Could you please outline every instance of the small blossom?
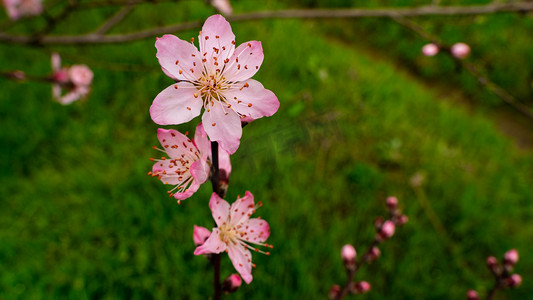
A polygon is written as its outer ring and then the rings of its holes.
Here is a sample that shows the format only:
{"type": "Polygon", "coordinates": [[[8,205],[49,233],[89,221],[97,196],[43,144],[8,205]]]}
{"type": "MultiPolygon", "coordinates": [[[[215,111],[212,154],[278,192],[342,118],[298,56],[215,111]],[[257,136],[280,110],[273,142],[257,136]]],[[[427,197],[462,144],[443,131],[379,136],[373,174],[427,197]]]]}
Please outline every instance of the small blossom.
{"type": "Polygon", "coordinates": [[[466,44],[461,42],[455,44],[450,48],[451,54],[455,57],[459,59],[463,59],[469,56],[470,52],[470,47],[466,44]]]}
{"type": "Polygon", "coordinates": [[[518,262],[519,258],[519,254],[517,250],[515,249],[511,249],[504,254],[504,264],[510,265],[513,266],[518,262]]]}
{"type": "Polygon", "coordinates": [[[200,51],[191,43],[184,41],[173,35],[166,35],[156,40],[157,57],[164,73],[178,82],[170,86],[157,95],[150,109],[151,118],[156,123],[162,125],[179,124],[187,122],[198,116],[204,107],[202,119],[206,133],[212,141],[218,141],[223,148],[232,154],[238,149],[242,132],[241,119],[248,116],[254,119],[272,115],[279,109],[279,102],[276,96],[259,82],[250,78],[257,72],[262,63],[264,57],[261,43],[257,41],[246,42],[235,48],[235,37],[228,22],[220,15],[214,15],[207,19],[199,36],[200,51]]]}
{"type": "Polygon", "coordinates": [[[474,290],[468,290],[466,294],[466,296],[467,300],[478,300],[480,299],[478,293],[474,290]]]}
{"type": "Polygon", "coordinates": [[[355,265],[356,252],[355,248],[351,245],[349,244],[347,244],[343,246],[341,250],[341,256],[344,263],[346,267],[351,267],[355,265]]]}
{"type": "Polygon", "coordinates": [[[52,93],[54,98],[61,104],[66,105],[85,97],[90,93],[90,88],[93,78],[93,73],[89,67],[85,65],[74,65],[69,68],[67,67],[61,67],[61,60],[59,54],[53,53],[51,57],[51,61],[53,73],[50,78],[54,83],[52,86],[52,93]],[[67,89],[67,93],[63,95],[62,92],[63,88],[67,89]]]}
{"type": "Polygon", "coordinates": [[[207,228],[199,226],[194,225],[193,236],[193,240],[196,246],[199,246],[203,244],[207,239],[210,235],[211,233],[207,228]]]}
{"type": "Polygon", "coordinates": [[[42,0],[3,0],[3,4],[10,19],[15,20],[20,19],[18,18],[25,17],[39,15],[43,12],[42,0]]]}
{"type": "Polygon", "coordinates": [[[363,294],[368,293],[371,289],[371,284],[366,281],[358,281],[360,282],[353,283],[351,287],[352,292],[355,294],[363,294]]]}
{"type": "Polygon", "coordinates": [[[371,262],[377,259],[382,254],[377,246],[373,246],[368,253],[367,260],[369,262],[371,262]]]}
{"type": "Polygon", "coordinates": [[[399,217],[398,215],[396,219],[395,217],[395,224],[398,226],[402,226],[406,224],[408,222],[409,218],[405,215],[399,215],[399,217]]]}
{"type": "Polygon", "coordinates": [[[226,293],[232,293],[238,290],[242,283],[242,280],[240,276],[236,274],[232,274],[229,276],[223,281],[222,286],[222,291],[226,293]]]}
{"type": "Polygon", "coordinates": [[[395,225],[392,221],[388,220],[384,222],[383,225],[379,231],[378,234],[381,239],[384,240],[388,239],[394,235],[395,231],[395,225]]]}
{"type": "MultiPolygon", "coordinates": [[[[196,129],[194,142],[185,135],[175,130],[158,129],[158,138],[163,148],[159,150],[167,154],[170,158],[153,159],[155,163],[149,175],[159,178],[164,183],[176,186],[168,192],[170,196],[174,196],[180,205],[181,200],[187,199],[197,191],[201,184],[208,180],[211,162],[211,146],[201,122],[196,129]]],[[[231,171],[231,167],[228,153],[219,147],[219,168],[224,170],[229,175],[231,171]]]]}
{"type": "Polygon", "coordinates": [[[422,47],[422,51],[423,55],[430,57],[434,56],[439,53],[439,48],[436,44],[432,43],[428,44],[427,44],[422,47]]]}
{"type": "Polygon", "coordinates": [[[196,248],[193,254],[197,255],[211,253],[220,253],[226,251],[234,266],[246,283],[250,283],[253,278],[251,272],[252,266],[250,249],[254,251],[263,253],[269,255],[271,252],[264,252],[251,246],[250,244],[260,245],[272,248],[272,246],[264,243],[270,234],[270,228],[267,222],[259,218],[254,218],[250,219],[250,217],[261,204],[260,202],[255,206],[253,196],[248,190],[244,197],[238,199],[231,205],[215,193],[213,193],[209,203],[212,214],[217,226],[213,229],[211,234],[204,244],[196,248]]]}
{"type": "Polygon", "coordinates": [[[522,282],[522,278],[521,275],[517,274],[512,274],[508,279],[507,277],[507,282],[508,286],[514,288],[520,286],[522,282]]]}
{"type": "Polygon", "coordinates": [[[391,196],[387,198],[386,201],[387,206],[391,209],[396,209],[398,205],[398,199],[396,197],[392,196],[391,196]]]}
{"type": "Polygon", "coordinates": [[[231,15],[233,12],[233,10],[229,0],[211,0],[211,4],[216,10],[225,15],[231,15]]]}

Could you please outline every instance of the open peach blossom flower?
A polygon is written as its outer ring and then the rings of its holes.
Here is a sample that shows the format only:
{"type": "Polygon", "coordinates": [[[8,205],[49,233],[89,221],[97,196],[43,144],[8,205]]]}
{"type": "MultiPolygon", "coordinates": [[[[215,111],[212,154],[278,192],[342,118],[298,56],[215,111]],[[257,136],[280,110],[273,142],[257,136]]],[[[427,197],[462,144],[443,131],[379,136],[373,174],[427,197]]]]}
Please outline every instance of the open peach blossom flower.
{"type": "Polygon", "coordinates": [[[212,141],[218,141],[223,148],[232,154],[238,149],[242,135],[241,118],[250,117],[254,119],[272,115],[279,109],[279,101],[273,92],[264,88],[261,83],[251,78],[258,70],[264,58],[261,43],[257,41],[246,42],[235,48],[235,37],[228,22],[220,15],[214,15],[207,19],[199,35],[199,50],[191,43],[184,41],[173,35],[166,35],[156,40],[157,57],[164,73],[168,76],[177,81],[157,95],[150,109],[151,118],[156,123],[162,125],[179,124],[187,122],[199,115],[203,106],[202,121],[207,134],[212,141]]]}
{"type": "Polygon", "coordinates": [[[61,59],[58,53],[53,53],[51,59],[53,73],[52,74],[51,79],[54,83],[52,86],[52,93],[54,98],[61,104],[66,105],[85,97],[89,94],[93,78],[93,72],[87,65],[73,65],[70,67],[61,67],[61,59]],[[63,89],[67,90],[66,94],[63,94],[63,89]]]}
{"type": "Polygon", "coordinates": [[[3,4],[5,8],[9,18],[13,20],[16,20],[22,17],[34,16],[42,13],[43,9],[42,0],[3,0],[3,4]]]}
{"type": "MultiPolygon", "coordinates": [[[[161,159],[151,159],[156,161],[149,175],[159,178],[163,183],[176,186],[168,192],[170,196],[174,196],[178,201],[178,205],[183,200],[188,198],[196,192],[202,183],[206,182],[209,176],[211,161],[211,145],[201,123],[196,128],[194,141],[190,139],[185,135],[173,129],[168,130],[160,128],[157,135],[163,149],[154,148],[166,153],[169,157],[161,157],[161,159]]],[[[219,168],[225,170],[229,177],[231,169],[229,154],[219,147],[219,168]]]]}
{"type": "Polygon", "coordinates": [[[250,217],[261,204],[260,202],[255,206],[253,196],[248,190],[244,197],[238,199],[231,205],[220,197],[215,193],[212,194],[209,204],[212,214],[217,226],[213,229],[211,234],[204,244],[196,248],[194,254],[198,255],[212,253],[220,253],[226,250],[234,266],[246,283],[250,283],[253,278],[251,274],[252,266],[250,249],[259,252],[269,255],[270,253],[259,250],[249,245],[252,244],[264,246],[272,248],[272,246],[264,243],[270,234],[270,228],[267,222],[259,218],[254,218],[250,219],[250,217]]]}

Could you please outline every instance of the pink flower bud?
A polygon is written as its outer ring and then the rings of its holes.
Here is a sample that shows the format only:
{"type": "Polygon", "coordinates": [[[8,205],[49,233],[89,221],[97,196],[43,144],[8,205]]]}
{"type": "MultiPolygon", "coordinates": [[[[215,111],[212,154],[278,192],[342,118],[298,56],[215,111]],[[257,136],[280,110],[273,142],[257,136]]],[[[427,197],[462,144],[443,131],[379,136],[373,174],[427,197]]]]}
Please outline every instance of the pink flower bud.
{"type": "Polygon", "coordinates": [[[379,216],[375,218],[374,223],[374,224],[376,228],[377,229],[381,228],[384,222],[384,221],[383,217],[379,216]]]}
{"type": "Polygon", "coordinates": [[[76,86],[87,86],[91,84],[93,77],[93,73],[89,67],[85,65],[72,65],[68,71],[68,76],[72,83],[76,86]]]}
{"type": "Polygon", "coordinates": [[[370,291],[371,289],[371,284],[366,281],[362,281],[355,283],[354,289],[355,287],[355,293],[360,294],[364,294],[370,291]]]}
{"type": "Polygon", "coordinates": [[[497,258],[493,256],[489,256],[488,258],[487,256],[486,262],[487,266],[491,269],[493,269],[493,268],[498,266],[498,262],[497,258]]]}
{"type": "Polygon", "coordinates": [[[395,225],[392,221],[388,220],[384,222],[382,227],[381,228],[378,233],[382,240],[384,240],[388,239],[394,235],[395,231],[395,225]]]}
{"type": "Polygon", "coordinates": [[[211,234],[211,232],[206,228],[199,226],[194,225],[193,236],[193,240],[196,246],[200,246],[208,239],[211,234]]]}
{"type": "Polygon", "coordinates": [[[428,44],[427,44],[422,47],[422,51],[423,55],[430,57],[434,56],[439,53],[439,48],[436,44],[432,43],[428,44]]]}
{"type": "Polygon", "coordinates": [[[367,259],[369,263],[377,259],[382,254],[377,246],[373,246],[368,253],[367,259]]]}
{"type": "Polygon", "coordinates": [[[240,276],[236,274],[231,274],[223,281],[222,286],[222,291],[226,293],[232,293],[238,290],[242,283],[242,280],[240,276]]]}
{"type": "Polygon", "coordinates": [[[347,267],[354,266],[355,264],[356,255],[356,251],[354,247],[352,245],[348,244],[347,244],[343,246],[341,252],[341,256],[345,266],[347,267]]]}
{"type": "Polygon", "coordinates": [[[474,290],[468,290],[466,294],[466,296],[467,300],[478,300],[480,299],[478,293],[474,290]]]}
{"type": "Polygon", "coordinates": [[[68,70],[65,68],[64,68],[57,71],[52,74],[52,80],[57,83],[62,84],[64,84],[68,82],[69,80],[68,70]]]}
{"type": "Polygon", "coordinates": [[[337,298],[341,291],[341,289],[339,285],[338,284],[334,284],[330,289],[329,294],[329,299],[331,299],[332,300],[337,298]]]}
{"type": "Polygon", "coordinates": [[[398,205],[398,199],[396,197],[392,196],[391,196],[387,198],[386,201],[387,206],[391,209],[396,209],[398,205]]]}
{"type": "Polygon", "coordinates": [[[405,215],[401,215],[397,217],[396,222],[395,222],[397,226],[402,226],[408,222],[408,217],[405,215]]]}
{"type": "Polygon", "coordinates": [[[470,52],[470,47],[466,44],[461,42],[455,44],[450,48],[451,54],[455,57],[459,59],[463,59],[469,56],[470,52]]]}
{"type": "Polygon", "coordinates": [[[504,254],[504,264],[506,264],[512,266],[513,266],[518,262],[519,258],[519,254],[517,250],[515,249],[511,249],[504,254]]]}
{"type": "Polygon", "coordinates": [[[512,274],[508,279],[507,277],[507,281],[506,281],[509,287],[513,287],[512,288],[520,286],[522,282],[522,278],[521,275],[517,274],[512,274]]]}

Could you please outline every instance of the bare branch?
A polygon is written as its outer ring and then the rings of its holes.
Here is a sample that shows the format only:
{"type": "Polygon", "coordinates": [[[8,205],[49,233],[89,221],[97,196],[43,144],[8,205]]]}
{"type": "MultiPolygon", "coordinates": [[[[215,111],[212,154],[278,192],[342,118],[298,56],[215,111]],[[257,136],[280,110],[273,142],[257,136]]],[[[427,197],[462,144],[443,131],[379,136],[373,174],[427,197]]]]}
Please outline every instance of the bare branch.
{"type": "MultiPolygon", "coordinates": [[[[335,18],[394,17],[436,16],[467,15],[473,15],[533,11],[533,2],[513,2],[509,3],[494,3],[482,5],[464,6],[438,6],[430,5],[408,8],[351,9],[312,9],[267,11],[246,13],[227,17],[228,21],[233,22],[246,21],[262,19],[292,19],[335,18]]],[[[37,43],[42,44],[95,44],[120,43],[134,41],[153,37],[172,32],[176,32],[198,28],[202,25],[203,21],[191,21],[124,34],[102,35],[92,33],[81,35],[53,35],[36,38],[23,35],[13,35],[4,33],[0,33],[0,41],[21,44],[37,43]]]]}

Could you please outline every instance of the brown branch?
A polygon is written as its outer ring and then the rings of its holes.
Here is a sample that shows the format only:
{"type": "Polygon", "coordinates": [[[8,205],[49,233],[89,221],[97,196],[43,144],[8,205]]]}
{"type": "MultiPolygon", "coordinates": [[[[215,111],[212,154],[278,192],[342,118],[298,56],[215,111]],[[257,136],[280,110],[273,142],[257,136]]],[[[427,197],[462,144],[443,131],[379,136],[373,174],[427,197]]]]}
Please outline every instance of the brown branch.
{"type": "MultiPolygon", "coordinates": [[[[440,6],[432,5],[404,8],[388,8],[368,9],[364,8],[344,9],[311,9],[289,10],[265,11],[240,14],[226,17],[229,22],[236,22],[263,19],[287,19],[342,18],[385,17],[405,17],[428,16],[473,15],[533,11],[533,2],[513,2],[511,3],[494,3],[482,5],[462,6],[440,6]]],[[[31,37],[23,35],[15,35],[0,33],[0,41],[21,44],[37,43],[44,44],[100,44],[129,42],[153,37],[172,32],[176,32],[198,28],[202,25],[203,21],[193,21],[180,23],[128,33],[107,35],[103,36],[92,33],[81,35],[56,35],[40,37],[37,41],[31,37]]]]}

